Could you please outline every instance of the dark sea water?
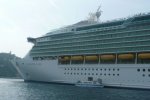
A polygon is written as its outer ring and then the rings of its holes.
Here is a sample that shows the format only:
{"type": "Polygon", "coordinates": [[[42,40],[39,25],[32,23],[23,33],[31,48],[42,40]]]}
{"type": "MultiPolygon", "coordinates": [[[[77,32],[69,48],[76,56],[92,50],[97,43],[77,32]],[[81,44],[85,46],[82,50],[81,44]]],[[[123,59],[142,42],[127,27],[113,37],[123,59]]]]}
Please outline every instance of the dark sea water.
{"type": "Polygon", "coordinates": [[[0,100],[150,100],[150,90],[138,90],[124,89],[106,88],[85,88],[77,87],[70,85],[64,85],[52,84],[42,83],[24,82],[23,80],[19,79],[4,79],[0,78],[0,100]]]}

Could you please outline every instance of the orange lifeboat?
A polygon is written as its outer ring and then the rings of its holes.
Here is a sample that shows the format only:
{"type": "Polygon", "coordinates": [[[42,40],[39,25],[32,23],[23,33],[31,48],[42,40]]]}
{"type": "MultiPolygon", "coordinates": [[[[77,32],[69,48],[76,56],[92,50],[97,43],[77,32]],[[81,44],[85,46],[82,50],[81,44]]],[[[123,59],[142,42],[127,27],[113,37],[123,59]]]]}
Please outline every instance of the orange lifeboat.
{"type": "Polygon", "coordinates": [[[72,55],[71,60],[83,60],[84,59],[83,56],[73,56],[72,55]]]}
{"type": "Polygon", "coordinates": [[[98,56],[92,55],[90,56],[85,56],[85,60],[92,61],[98,60],[98,56]]]}
{"type": "Polygon", "coordinates": [[[140,53],[142,54],[138,54],[138,58],[143,59],[150,59],[150,53],[140,53]]]}
{"type": "Polygon", "coordinates": [[[58,58],[62,61],[69,61],[70,59],[70,57],[69,56],[66,56],[58,58]]]}
{"type": "Polygon", "coordinates": [[[102,55],[100,56],[101,60],[114,60],[115,59],[115,55],[102,55]]]}
{"type": "Polygon", "coordinates": [[[119,54],[118,57],[118,59],[125,60],[130,59],[134,59],[134,54],[119,54]]]}

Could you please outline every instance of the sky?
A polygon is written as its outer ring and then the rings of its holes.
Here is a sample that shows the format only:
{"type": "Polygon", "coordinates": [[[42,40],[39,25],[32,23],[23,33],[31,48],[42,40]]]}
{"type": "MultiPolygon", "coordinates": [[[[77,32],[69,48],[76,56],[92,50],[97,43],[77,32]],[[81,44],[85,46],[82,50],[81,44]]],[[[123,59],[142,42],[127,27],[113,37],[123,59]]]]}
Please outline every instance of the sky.
{"type": "Polygon", "coordinates": [[[35,38],[43,35],[54,29],[79,22],[79,21],[87,19],[89,13],[92,12],[96,12],[97,9],[100,4],[101,6],[102,14],[100,18],[101,21],[105,21],[110,20],[132,16],[139,13],[146,13],[150,12],[150,1],[148,0],[0,0],[0,53],[6,52],[7,53],[11,52],[13,54],[20,57],[24,57],[29,51],[32,48],[33,44],[27,42],[27,37],[31,37],[35,38]]]}

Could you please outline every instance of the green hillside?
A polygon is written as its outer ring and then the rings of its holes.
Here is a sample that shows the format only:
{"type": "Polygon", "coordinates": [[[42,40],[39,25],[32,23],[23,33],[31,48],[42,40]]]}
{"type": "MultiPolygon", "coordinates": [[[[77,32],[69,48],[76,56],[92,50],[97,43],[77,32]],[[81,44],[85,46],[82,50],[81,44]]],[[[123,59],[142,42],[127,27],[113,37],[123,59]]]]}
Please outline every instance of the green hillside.
{"type": "Polygon", "coordinates": [[[10,61],[10,59],[12,59],[17,56],[14,55],[9,53],[0,53],[0,77],[16,78],[19,78],[20,77],[17,71],[13,66],[10,61]]]}

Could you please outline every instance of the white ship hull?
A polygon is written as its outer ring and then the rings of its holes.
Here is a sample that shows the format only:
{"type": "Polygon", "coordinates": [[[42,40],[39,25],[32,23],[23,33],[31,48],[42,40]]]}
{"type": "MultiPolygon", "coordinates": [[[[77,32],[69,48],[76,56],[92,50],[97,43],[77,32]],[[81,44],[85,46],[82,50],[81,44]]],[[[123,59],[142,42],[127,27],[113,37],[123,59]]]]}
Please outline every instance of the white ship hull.
{"type": "Polygon", "coordinates": [[[50,82],[61,83],[74,84],[78,82],[76,81],[87,81],[89,76],[93,78],[93,80],[102,79],[102,84],[105,86],[123,87],[134,88],[141,88],[150,89],[150,64],[77,64],[59,65],[57,60],[43,60],[35,61],[30,58],[31,57],[26,57],[26,58],[18,60],[13,61],[13,63],[20,74],[24,80],[29,81],[35,81],[50,82]],[[137,70],[140,69],[140,71],[137,70]]]}

